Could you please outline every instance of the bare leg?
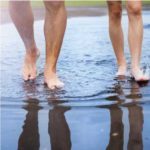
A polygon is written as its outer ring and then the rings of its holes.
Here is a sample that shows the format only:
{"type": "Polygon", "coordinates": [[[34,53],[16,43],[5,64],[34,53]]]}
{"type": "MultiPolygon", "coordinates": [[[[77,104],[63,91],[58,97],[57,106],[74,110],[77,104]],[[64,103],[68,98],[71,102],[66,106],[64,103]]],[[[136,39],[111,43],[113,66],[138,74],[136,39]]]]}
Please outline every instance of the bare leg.
{"type": "Polygon", "coordinates": [[[24,80],[34,79],[36,76],[36,60],[39,54],[39,50],[37,49],[36,44],[34,38],[33,25],[33,21],[34,21],[32,12],[31,8],[30,3],[29,1],[10,1],[9,6],[10,14],[13,21],[24,43],[26,49],[26,53],[24,61],[23,70],[23,76],[24,80]]]}
{"type": "Polygon", "coordinates": [[[129,20],[129,32],[128,36],[129,44],[131,55],[131,63],[132,75],[134,76],[135,80],[139,81],[143,80],[147,80],[150,78],[145,75],[144,75],[140,69],[140,61],[142,45],[143,35],[143,25],[141,12],[142,8],[142,2],[140,1],[127,1],[127,8],[129,20]]]}
{"type": "Polygon", "coordinates": [[[46,61],[44,74],[45,80],[45,82],[51,90],[52,89],[63,87],[63,83],[61,82],[57,76],[56,71],[56,67],[57,61],[60,51],[62,43],[65,30],[66,26],[66,20],[67,20],[64,2],[62,1],[45,1],[44,4],[45,4],[46,12],[44,29],[46,42],[46,61]]]}
{"type": "Polygon", "coordinates": [[[122,28],[121,23],[122,10],[121,1],[107,1],[108,5],[109,15],[109,31],[110,37],[115,53],[117,60],[118,66],[118,70],[117,75],[125,75],[126,73],[126,62],[124,54],[124,41],[122,28]]]}

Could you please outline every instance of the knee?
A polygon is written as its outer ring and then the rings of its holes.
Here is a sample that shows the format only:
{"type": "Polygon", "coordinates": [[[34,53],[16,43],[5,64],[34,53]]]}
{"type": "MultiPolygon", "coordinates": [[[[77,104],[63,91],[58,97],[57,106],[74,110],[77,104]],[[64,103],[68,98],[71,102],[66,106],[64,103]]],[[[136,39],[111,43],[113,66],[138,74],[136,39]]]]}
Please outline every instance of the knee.
{"type": "Polygon", "coordinates": [[[45,8],[47,12],[55,13],[56,12],[61,8],[64,8],[64,2],[62,1],[45,1],[45,8]]]}
{"type": "Polygon", "coordinates": [[[122,11],[118,9],[119,10],[112,10],[110,16],[112,19],[117,19],[117,20],[121,18],[122,12],[122,11]]]}
{"type": "Polygon", "coordinates": [[[113,7],[109,9],[109,15],[110,21],[117,22],[115,21],[120,21],[121,19],[122,13],[122,9],[123,8],[119,7],[116,8],[113,7]]]}
{"type": "Polygon", "coordinates": [[[129,5],[127,6],[127,10],[129,15],[140,16],[142,11],[142,7],[141,4],[136,4],[134,5],[129,5]]]}

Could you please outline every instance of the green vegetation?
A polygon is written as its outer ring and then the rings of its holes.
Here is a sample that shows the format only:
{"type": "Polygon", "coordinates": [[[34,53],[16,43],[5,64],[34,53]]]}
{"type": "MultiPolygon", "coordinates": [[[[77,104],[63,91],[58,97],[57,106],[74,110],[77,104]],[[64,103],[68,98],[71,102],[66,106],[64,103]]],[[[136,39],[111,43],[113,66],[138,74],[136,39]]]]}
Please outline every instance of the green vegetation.
{"type": "MultiPolygon", "coordinates": [[[[66,6],[99,6],[107,4],[106,3],[106,1],[84,1],[86,0],[80,1],[68,1],[66,0],[65,2],[66,6]]],[[[35,7],[43,7],[43,2],[41,1],[36,2],[38,1],[32,1],[32,6],[35,7]]]]}
{"type": "MultiPolygon", "coordinates": [[[[106,4],[106,0],[67,0],[65,1],[66,5],[67,6],[105,6],[106,4]]],[[[35,1],[33,1],[31,0],[32,6],[32,7],[37,8],[42,8],[43,6],[43,0],[35,1]]],[[[0,5],[1,9],[3,7],[8,7],[8,1],[0,1],[0,5]]],[[[145,5],[150,5],[150,0],[144,0],[143,3],[145,5]]]]}
{"type": "Polygon", "coordinates": [[[102,0],[96,1],[91,1],[81,0],[83,1],[79,0],[81,1],[66,1],[66,5],[69,6],[102,6],[106,5],[106,1],[100,1],[102,0]]]}

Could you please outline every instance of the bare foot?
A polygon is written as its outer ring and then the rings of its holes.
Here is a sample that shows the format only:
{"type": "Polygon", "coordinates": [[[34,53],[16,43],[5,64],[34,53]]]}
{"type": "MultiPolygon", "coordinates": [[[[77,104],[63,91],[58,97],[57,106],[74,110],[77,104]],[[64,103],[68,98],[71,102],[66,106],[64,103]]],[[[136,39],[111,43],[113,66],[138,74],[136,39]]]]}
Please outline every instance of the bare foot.
{"type": "Polygon", "coordinates": [[[122,65],[124,66],[120,66],[119,65],[118,70],[116,74],[116,76],[125,76],[127,71],[126,66],[127,65],[122,65]]]}
{"type": "Polygon", "coordinates": [[[23,67],[22,71],[23,77],[23,78],[25,81],[30,80],[32,80],[36,78],[37,73],[36,66],[36,62],[40,54],[40,52],[37,48],[36,50],[29,51],[27,50],[25,55],[23,67]]]}
{"type": "Polygon", "coordinates": [[[44,79],[45,77],[44,81],[46,85],[47,83],[48,88],[52,90],[53,90],[57,88],[62,88],[64,85],[64,83],[60,81],[61,80],[57,77],[56,72],[53,72],[48,69],[45,68],[44,75],[44,79]]]}
{"type": "Polygon", "coordinates": [[[136,82],[137,80],[137,82],[144,81],[149,81],[150,79],[149,75],[143,73],[143,71],[139,68],[135,68],[137,69],[133,68],[132,71],[132,75],[136,82]]]}

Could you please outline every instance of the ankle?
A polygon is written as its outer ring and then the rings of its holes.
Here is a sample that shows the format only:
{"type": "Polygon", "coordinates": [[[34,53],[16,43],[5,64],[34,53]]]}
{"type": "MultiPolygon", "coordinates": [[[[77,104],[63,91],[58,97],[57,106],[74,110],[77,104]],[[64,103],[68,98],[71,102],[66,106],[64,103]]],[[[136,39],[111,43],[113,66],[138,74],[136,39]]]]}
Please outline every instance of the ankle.
{"type": "Polygon", "coordinates": [[[33,47],[26,49],[26,54],[29,55],[38,55],[39,53],[39,49],[36,47],[33,47]]]}
{"type": "Polygon", "coordinates": [[[56,67],[52,66],[48,64],[46,64],[45,67],[45,71],[48,71],[49,73],[56,74],[56,67]]]}
{"type": "Polygon", "coordinates": [[[118,64],[118,68],[122,68],[126,69],[127,67],[126,63],[121,63],[123,64],[118,64]]]}
{"type": "Polygon", "coordinates": [[[122,68],[126,69],[128,67],[125,65],[118,65],[118,68],[122,68]]]}
{"type": "Polygon", "coordinates": [[[116,61],[118,62],[117,65],[118,63],[118,67],[126,68],[127,64],[125,58],[122,58],[121,62],[120,60],[116,61]]]}

